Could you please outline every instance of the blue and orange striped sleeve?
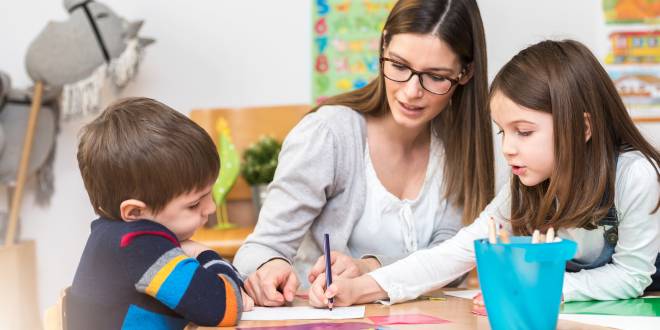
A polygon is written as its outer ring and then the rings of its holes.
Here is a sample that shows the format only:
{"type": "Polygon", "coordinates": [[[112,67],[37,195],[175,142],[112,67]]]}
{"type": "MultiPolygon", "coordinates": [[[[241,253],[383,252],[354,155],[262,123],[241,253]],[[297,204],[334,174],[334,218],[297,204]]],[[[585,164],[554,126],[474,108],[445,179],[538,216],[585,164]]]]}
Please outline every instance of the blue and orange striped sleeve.
{"type": "MultiPolygon", "coordinates": [[[[178,242],[168,230],[163,227],[158,230],[135,230],[124,234],[119,245],[120,254],[128,275],[138,291],[146,294],[156,299],[189,321],[202,326],[226,326],[235,325],[240,318],[242,312],[241,283],[238,274],[224,273],[203,267],[197,259],[187,256],[179,246],[178,242]]],[[[202,262],[209,263],[208,259],[212,257],[207,254],[202,262]]]]}
{"type": "Polygon", "coordinates": [[[243,279],[238,270],[229,262],[221,257],[219,254],[212,250],[208,250],[201,253],[197,258],[197,259],[204,268],[209,270],[218,275],[224,275],[228,276],[238,284],[242,288],[244,288],[244,284],[243,279]]]}

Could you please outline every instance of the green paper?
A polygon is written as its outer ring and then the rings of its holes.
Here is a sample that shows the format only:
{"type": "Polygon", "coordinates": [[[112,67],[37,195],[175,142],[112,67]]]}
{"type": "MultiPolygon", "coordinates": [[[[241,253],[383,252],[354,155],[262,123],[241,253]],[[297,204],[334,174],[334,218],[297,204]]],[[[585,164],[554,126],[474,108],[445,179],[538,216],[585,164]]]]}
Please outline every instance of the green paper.
{"type": "Polygon", "coordinates": [[[606,315],[637,316],[660,316],[660,298],[639,298],[635,299],[606,301],[590,301],[568,302],[563,304],[561,310],[561,314],[583,314],[606,315]]]}

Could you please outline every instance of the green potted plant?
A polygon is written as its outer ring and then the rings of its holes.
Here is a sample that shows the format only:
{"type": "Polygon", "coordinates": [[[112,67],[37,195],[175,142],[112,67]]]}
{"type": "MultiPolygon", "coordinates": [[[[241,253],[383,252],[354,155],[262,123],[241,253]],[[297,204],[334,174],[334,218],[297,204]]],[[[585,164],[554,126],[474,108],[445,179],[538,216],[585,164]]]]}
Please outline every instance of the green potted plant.
{"type": "Polygon", "coordinates": [[[278,156],[281,149],[281,143],[269,136],[265,136],[260,138],[257,142],[249,146],[244,152],[242,156],[243,160],[241,168],[241,173],[252,189],[252,197],[257,216],[266,196],[267,186],[273,179],[276,168],[278,164],[278,156]]]}

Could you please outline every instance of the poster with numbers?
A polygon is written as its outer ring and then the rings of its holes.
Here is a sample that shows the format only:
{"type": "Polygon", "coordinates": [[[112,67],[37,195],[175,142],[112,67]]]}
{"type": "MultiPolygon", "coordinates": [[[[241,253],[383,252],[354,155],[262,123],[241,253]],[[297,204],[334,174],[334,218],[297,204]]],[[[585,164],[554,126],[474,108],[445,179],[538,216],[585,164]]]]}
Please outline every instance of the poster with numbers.
{"type": "Polygon", "coordinates": [[[379,68],[378,49],[380,42],[380,35],[387,16],[396,1],[392,0],[313,0],[312,12],[312,104],[317,104],[328,97],[350,91],[364,86],[370,81],[377,76],[379,68]]]}

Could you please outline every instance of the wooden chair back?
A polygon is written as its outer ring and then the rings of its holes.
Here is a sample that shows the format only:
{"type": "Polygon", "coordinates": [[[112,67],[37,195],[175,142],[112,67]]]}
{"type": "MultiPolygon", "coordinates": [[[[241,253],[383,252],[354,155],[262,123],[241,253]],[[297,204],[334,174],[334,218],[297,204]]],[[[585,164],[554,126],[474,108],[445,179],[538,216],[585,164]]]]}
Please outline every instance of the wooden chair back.
{"type": "MultiPolygon", "coordinates": [[[[193,109],[189,115],[191,119],[207,131],[216,143],[218,134],[216,127],[217,118],[224,117],[231,132],[232,141],[241,156],[243,151],[262,136],[269,135],[282,142],[291,129],[312,109],[309,105],[283,105],[278,106],[239,108],[217,108],[193,109]]],[[[256,218],[254,213],[248,216],[252,195],[249,184],[240,176],[227,197],[227,203],[235,205],[229,205],[229,218],[233,222],[242,225],[249,225],[245,219],[237,219],[236,213],[231,210],[242,209],[240,218],[256,218]]]]}
{"type": "Polygon", "coordinates": [[[49,307],[46,311],[44,317],[44,323],[43,325],[45,330],[67,330],[66,307],[66,298],[69,288],[67,288],[61,291],[60,297],[57,304],[49,307]]]}

